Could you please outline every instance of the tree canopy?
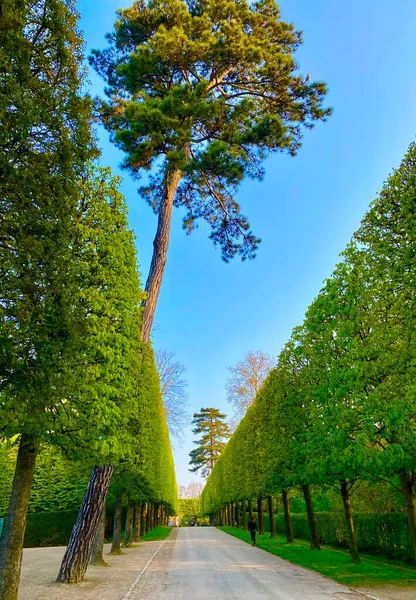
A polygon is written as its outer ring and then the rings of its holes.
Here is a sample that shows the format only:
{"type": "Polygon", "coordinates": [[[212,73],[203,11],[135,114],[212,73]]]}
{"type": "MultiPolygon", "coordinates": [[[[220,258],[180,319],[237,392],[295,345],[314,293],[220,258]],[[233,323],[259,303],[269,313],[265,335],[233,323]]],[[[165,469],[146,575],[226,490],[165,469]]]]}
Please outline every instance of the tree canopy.
{"type": "Polygon", "coordinates": [[[105,81],[108,100],[98,102],[98,111],[115,144],[125,152],[124,166],[139,180],[145,170],[152,172],[139,192],[159,216],[152,263],[146,286],[147,295],[143,326],[144,339],[148,339],[166,260],[173,204],[185,208],[183,227],[190,234],[201,218],[210,225],[212,242],[221,248],[222,259],[228,261],[237,255],[244,259],[253,258],[260,240],[254,234],[236,199],[237,188],[246,176],[261,180],[264,174],[263,161],[271,153],[282,150],[294,155],[301,146],[303,130],[328,117],[330,109],[324,107],[326,85],[300,73],[294,54],[302,42],[302,36],[292,25],[283,21],[275,0],[262,0],[250,4],[245,0],[199,0],[195,2],[179,0],[139,0],[127,9],[119,10],[114,32],[107,36],[109,47],[103,50],[93,50],[90,62],[105,81]]]}
{"type": "Polygon", "coordinates": [[[189,470],[194,473],[200,471],[202,476],[206,478],[210,473],[224,448],[227,440],[230,436],[229,429],[225,421],[226,415],[221,413],[217,408],[201,408],[200,413],[194,413],[192,422],[195,426],[192,432],[195,434],[202,434],[200,438],[193,443],[198,446],[189,453],[191,467],[189,470]]]}

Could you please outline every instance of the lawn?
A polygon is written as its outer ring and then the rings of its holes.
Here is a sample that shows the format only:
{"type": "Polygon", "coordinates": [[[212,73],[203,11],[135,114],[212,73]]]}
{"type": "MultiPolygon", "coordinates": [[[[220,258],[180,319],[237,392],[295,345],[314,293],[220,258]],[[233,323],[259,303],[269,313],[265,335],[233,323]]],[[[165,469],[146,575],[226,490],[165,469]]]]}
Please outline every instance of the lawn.
{"type": "Polygon", "coordinates": [[[166,539],[172,531],[172,527],[166,526],[159,526],[152,530],[147,533],[140,538],[141,541],[157,541],[166,539]]]}
{"type": "MultiPolygon", "coordinates": [[[[389,584],[405,586],[416,585],[416,568],[402,566],[386,559],[380,560],[363,556],[360,565],[352,564],[348,553],[325,546],[320,550],[311,550],[308,544],[299,540],[292,544],[287,544],[284,536],[279,535],[275,538],[270,538],[270,533],[265,534],[257,537],[257,547],[267,551],[291,562],[318,572],[342,584],[353,587],[362,586],[366,587],[389,584]]],[[[248,532],[237,528],[227,527],[220,527],[219,529],[250,544],[250,537],[248,532]]]]}

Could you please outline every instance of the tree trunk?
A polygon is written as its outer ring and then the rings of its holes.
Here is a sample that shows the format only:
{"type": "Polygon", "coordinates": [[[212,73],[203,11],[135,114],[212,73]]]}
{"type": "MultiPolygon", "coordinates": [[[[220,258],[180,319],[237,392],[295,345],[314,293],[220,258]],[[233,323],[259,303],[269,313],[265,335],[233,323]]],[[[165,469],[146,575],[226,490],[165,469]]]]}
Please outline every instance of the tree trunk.
{"type": "Polygon", "coordinates": [[[154,528],[155,528],[159,526],[159,521],[158,517],[159,507],[157,504],[154,504],[153,506],[153,510],[154,528]]]}
{"type": "Polygon", "coordinates": [[[144,501],[141,505],[140,524],[141,536],[145,535],[147,531],[146,526],[147,525],[146,520],[147,505],[144,501]]]}
{"type": "Polygon", "coordinates": [[[133,540],[134,542],[138,542],[140,541],[141,529],[141,504],[136,504],[134,510],[133,529],[134,533],[133,536],[133,540]]]}
{"type": "Polygon", "coordinates": [[[114,467],[113,465],[105,465],[102,467],[94,466],[89,480],[87,490],[85,495],[65,553],[57,579],[58,582],[75,583],[82,581],[86,571],[90,557],[93,543],[105,504],[108,489],[110,485],[114,467]]]}
{"type": "Polygon", "coordinates": [[[302,488],[304,495],[307,513],[309,527],[311,540],[311,549],[320,549],[319,537],[318,536],[316,523],[315,514],[313,509],[310,485],[303,485],[302,488]]]}
{"type": "Polygon", "coordinates": [[[92,548],[90,560],[90,564],[97,566],[102,566],[106,567],[109,564],[104,560],[103,553],[103,548],[105,536],[106,516],[106,512],[104,507],[93,543],[92,548]]]}
{"type": "Polygon", "coordinates": [[[247,529],[247,522],[246,507],[246,503],[244,500],[242,503],[242,529],[245,530],[247,529]]]}
{"type": "Polygon", "coordinates": [[[349,546],[353,564],[354,563],[360,563],[360,558],[358,548],[357,534],[356,533],[353,518],[350,500],[350,496],[347,482],[344,479],[341,483],[341,494],[343,502],[345,516],[348,530],[349,534],[349,546]]]}
{"type": "Polygon", "coordinates": [[[133,516],[134,506],[133,502],[129,501],[127,509],[125,527],[125,531],[123,547],[131,547],[133,539],[133,516]]]}
{"type": "Polygon", "coordinates": [[[178,169],[174,169],[166,174],[165,183],[164,197],[159,207],[157,231],[153,243],[153,252],[151,264],[145,288],[147,295],[143,303],[144,307],[142,326],[142,339],[145,343],[149,340],[154,316],[160,291],[167,258],[167,254],[169,243],[172,213],[175,194],[182,176],[182,171],[178,169]]]}
{"type": "Polygon", "coordinates": [[[249,515],[250,520],[253,515],[253,505],[252,500],[249,500],[248,503],[249,515]]]}
{"type": "Polygon", "coordinates": [[[414,471],[410,476],[407,471],[403,470],[399,474],[401,484],[401,488],[405,503],[406,513],[407,513],[409,534],[415,560],[416,560],[416,505],[415,482],[415,475],[414,471]]]}
{"type": "Polygon", "coordinates": [[[235,524],[235,523],[234,502],[229,504],[230,512],[230,524],[233,528],[235,524]]]}
{"type": "Polygon", "coordinates": [[[263,506],[262,499],[260,496],[257,500],[258,512],[259,532],[260,535],[264,534],[264,525],[263,510],[263,506]]]}
{"type": "Polygon", "coordinates": [[[114,555],[118,555],[122,554],[121,549],[121,538],[122,516],[123,498],[122,494],[117,494],[114,512],[113,538],[110,554],[114,555]]]}
{"type": "Polygon", "coordinates": [[[20,576],[24,537],[26,528],[27,514],[37,455],[39,450],[39,440],[26,434],[22,434],[20,440],[14,475],[11,495],[4,527],[1,539],[0,552],[0,599],[5,600],[17,600],[20,576]]]}
{"type": "Polygon", "coordinates": [[[270,533],[271,537],[276,537],[276,526],[274,513],[273,504],[273,500],[272,496],[269,495],[267,498],[268,502],[268,507],[270,522],[270,533]]]}
{"type": "Polygon", "coordinates": [[[284,509],[286,528],[287,544],[294,543],[292,526],[291,522],[290,507],[287,490],[282,490],[282,498],[284,509]]]}
{"type": "Polygon", "coordinates": [[[235,505],[235,526],[238,528],[240,524],[240,507],[238,502],[236,502],[235,505]]]}

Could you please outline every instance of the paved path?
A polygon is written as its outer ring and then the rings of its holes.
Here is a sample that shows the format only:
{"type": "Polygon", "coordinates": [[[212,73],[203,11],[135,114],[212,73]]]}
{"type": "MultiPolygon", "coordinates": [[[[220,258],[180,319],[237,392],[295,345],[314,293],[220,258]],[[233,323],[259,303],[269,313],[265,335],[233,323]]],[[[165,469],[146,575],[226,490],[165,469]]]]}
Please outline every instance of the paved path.
{"type": "MultiPolygon", "coordinates": [[[[261,600],[366,600],[370,597],[357,594],[338,584],[317,574],[292,564],[213,528],[182,528],[173,530],[169,539],[164,542],[146,542],[124,550],[123,556],[108,556],[110,545],[106,546],[105,558],[109,563],[109,568],[89,566],[84,582],[76,585],[57,584],[55,580],[65,548],[43,548],[25,549],[18,600],[261,600]]],[[[381,600],[416,600],[415,588],[384,588],[369,590],[368,594],[381,600]]]]}
{"type": "Polygon", "coordinates": [[[279,600],[322,600],[335,599],[363,600],[363,596],[354,594],[347,588],[308,570],[301,568],[213,528],[179,528],[176,542],[166,542],[148,568],[145,574],[130,593],[128,600],[279,600]]]}

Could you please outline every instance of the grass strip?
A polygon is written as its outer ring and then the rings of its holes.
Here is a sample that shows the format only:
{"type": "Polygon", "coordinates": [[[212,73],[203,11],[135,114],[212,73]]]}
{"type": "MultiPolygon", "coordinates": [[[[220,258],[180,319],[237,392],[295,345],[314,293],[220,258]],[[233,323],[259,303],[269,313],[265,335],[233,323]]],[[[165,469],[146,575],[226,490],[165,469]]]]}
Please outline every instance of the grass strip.
{"type": "MultiPolygon", "coordinates": [[[[318,572],[325,576],[350,587],[373,587],[381,585],[416,586],[416,569],[408,568],[404,569],[400,566],[384,562],[379,563],[374,559],[361,558],[361,564],[353,564],[348,554],[326,547],[319,550],[311,550],[309,546],[303,542],[297,542],[288,545],[285,537],[280,535],[272,539],[269,533],[257,536],[257,547],[269,552],[293,563],[318,572]]],[[[220,530],[248,543],[251,543],[249,533],[238,528],[226,527],[219,527],[220,530]]]]}
{"type": "Polygon", "coordinates": [[[158,541],[166,539],[172,531],[172,527],[166,526],[160,526],[148,532],[139,539],[142,541],[158,541]]]}

